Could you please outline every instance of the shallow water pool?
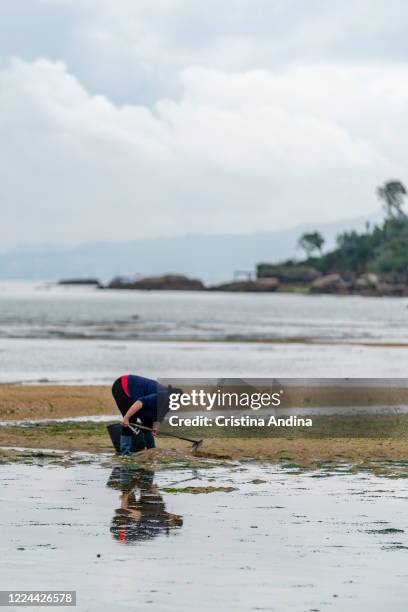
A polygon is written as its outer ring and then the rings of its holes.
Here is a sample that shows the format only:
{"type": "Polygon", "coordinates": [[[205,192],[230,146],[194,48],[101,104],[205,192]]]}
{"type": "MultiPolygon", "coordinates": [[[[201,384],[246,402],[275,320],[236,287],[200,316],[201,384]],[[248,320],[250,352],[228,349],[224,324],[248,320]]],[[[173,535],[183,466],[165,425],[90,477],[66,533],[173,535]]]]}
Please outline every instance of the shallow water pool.
{"type": "Polygon", "coordinates": [[[385,478],[366,473],[349,474],[346,464],[334,470],[309,471],[255,463],[201,470],[139,470],[128,464],[106,468],[97,463],[63,468],[45,463],[41,465],[4,464],[0,466],[0,521],[2,548],[1,589],[77,590],[77,610],[93,612],[104,610],[208,610],[379,611],[391,606],[394,611],[405,610],[408,593],[408,529],[406,480],[385,478]],[[197,493],[184,491],[196,491],[208,487],[234,489],[227,492],[197,493]]]}

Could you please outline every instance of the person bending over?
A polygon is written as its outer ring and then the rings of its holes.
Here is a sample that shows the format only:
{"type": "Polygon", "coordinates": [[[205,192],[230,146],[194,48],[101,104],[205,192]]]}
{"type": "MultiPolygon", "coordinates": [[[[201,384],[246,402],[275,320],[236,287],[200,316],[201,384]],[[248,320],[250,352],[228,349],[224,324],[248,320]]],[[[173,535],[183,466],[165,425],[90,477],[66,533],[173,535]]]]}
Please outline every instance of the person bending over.
{"type": "Polygon", "coordinates": [[[122,429],[120,443],[120,455],[128,455],[136,450],[155,447],[155,441],[153,433],[141,430],[136,438],[128,426],[132,424],[137,427],[138,422],[144,426],[153,429],[155,436],[158,432],[160,424],[158,417],[158,409],[168,402],[168,392],[155,380],[135,375],[124,375],[115,380],[112,386],[112,393],[118,408],[122,415],[122,429]]]}

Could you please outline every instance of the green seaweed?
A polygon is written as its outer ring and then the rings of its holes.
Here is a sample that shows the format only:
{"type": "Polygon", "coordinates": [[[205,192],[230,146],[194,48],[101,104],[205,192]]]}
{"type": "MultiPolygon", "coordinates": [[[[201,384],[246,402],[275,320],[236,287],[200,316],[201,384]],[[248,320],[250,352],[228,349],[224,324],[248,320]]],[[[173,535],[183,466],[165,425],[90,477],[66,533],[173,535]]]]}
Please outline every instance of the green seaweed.
{"type": "Polygon", "coordinates": [[[172,494],[186,493],[195,494],[206,494],[216,492],[230,492],[238,490],[236,487],[211,487],[213,486],[205,487],[200,487],[188,486],[183,488],[171,487],[165,487],[161,489],[165,492],[172,494]]]}
{"type": "Polygon", "coordinates": [[[366,533],[375,534],[389,534],[400,533],[404,533],[404,530],[390,527],[389,528],[385,528],[376,530],[375,529],[371,530],[367,530],[366,533]]]}

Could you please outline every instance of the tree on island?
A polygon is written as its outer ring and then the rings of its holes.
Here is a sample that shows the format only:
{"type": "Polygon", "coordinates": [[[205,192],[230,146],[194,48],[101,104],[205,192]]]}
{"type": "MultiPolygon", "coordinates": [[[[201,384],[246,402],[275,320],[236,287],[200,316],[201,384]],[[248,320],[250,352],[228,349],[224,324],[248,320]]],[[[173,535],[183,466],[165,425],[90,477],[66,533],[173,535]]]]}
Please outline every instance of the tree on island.
{"type": "Polygon", "coordinates": [[[305,261],[299,263],[312,266],[323,274],[339,273],[347,279],[354,278],[366,272],[372,272],[380,274],[388,274],[388,278],[394,278],[408,285],[408,216],[403,210],[405,198],[408,194],[404,185],[400,180],[394,179],[386,181],[376,189],[377,195],[384,201],[386,216],[382,224],[366,225],[365,230],[361,233],[354,230],[345,231],[337,235],[335,248],[323,254],[322,249],[324,239],[318,232],[306,233],[299,238],[298,244],[306,253],[305,261]]]}
{"type": "Polygon", "coordinates": [[[384,183],[384,185],[377,187],[377,193],[378,197],[383,200],[386,212],[388,217],[394,219],[402,219],[406,217],[402,207],[404,203],[404,199],[407,193],[406,189],[402,182],[398,180],[391,180],[384,183]]]}
{"type": "Polygon", "coordinates": [[[298,246],[304,250],[308,258],[311,256],[314,251],[318,251],[321,256],[322,252],[322,248],[325,241],[323,237],[319,232],[315,231],[316,232],[305,233],[299,238],[298,242],[298,246]]]}

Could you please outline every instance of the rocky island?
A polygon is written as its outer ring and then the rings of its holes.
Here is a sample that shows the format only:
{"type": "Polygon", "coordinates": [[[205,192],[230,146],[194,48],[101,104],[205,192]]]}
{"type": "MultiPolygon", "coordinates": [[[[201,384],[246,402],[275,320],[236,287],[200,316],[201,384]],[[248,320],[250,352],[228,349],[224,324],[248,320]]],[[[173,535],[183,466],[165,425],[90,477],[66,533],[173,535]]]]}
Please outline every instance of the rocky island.
{"type": "Polygon", "coordinates": [[[220,284],[206,285],[202,280],[175,273],[131,279],[126,277],[115,277],[106,286],[92,278],[62,280],[59,284],[92,284],[103,289],[129,290],[198,291],[225,292],[294,292],[298,293],[379,296],[408,296],[408,218],[403,209],[406,192],[404,185],[400,181],[392,180],[377,188],[377,193],[384,202],[385,216],[383,224],[371,226],[367,222],[365,231],[361,233],[354,231],[343,232],[337,236],[335,248],[324,253],[323,248],[326,239],[317,231],[304,233],[298,240],[298,244],[305,252],[305,258],[301,260],[290,260],[274,263],[262,262],[257,265],[255,273],[247,272],[244,280],[234,279],[220,284]]]}

